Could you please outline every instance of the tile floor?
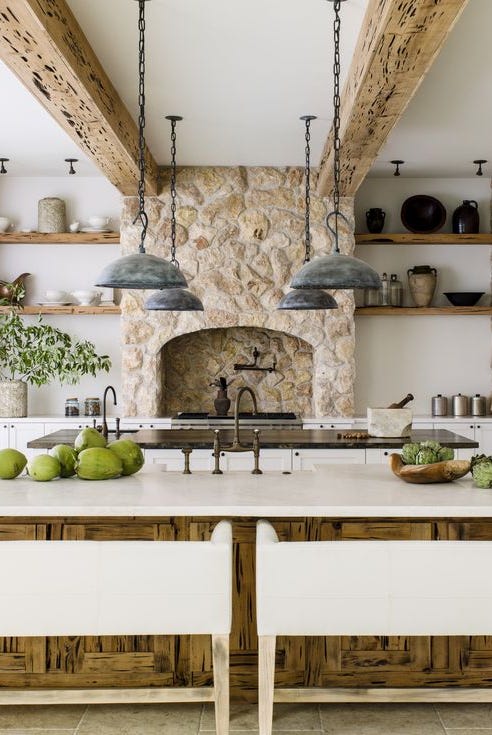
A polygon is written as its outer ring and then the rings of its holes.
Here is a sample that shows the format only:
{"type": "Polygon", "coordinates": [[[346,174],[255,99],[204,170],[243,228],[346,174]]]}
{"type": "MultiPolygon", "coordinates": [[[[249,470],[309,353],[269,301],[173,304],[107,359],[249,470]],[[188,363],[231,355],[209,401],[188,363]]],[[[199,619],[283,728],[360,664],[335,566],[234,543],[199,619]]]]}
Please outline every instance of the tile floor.
{"type": "MultiPolygon", "coordinates": [[[[321,705],[284,704],[275,706],[274,728],[275,735],[300,735],[307,732],[313,735],[492,735],[492,704],[445,704],[436,706],[419,704],[321,705]]],[[[17,735],[196,735],[214,732],[213,705],[120,705],[37,707],[0,707],[0,734],[17,735]]],[[[249,705],[233,705],[231,712],[231,733],[257,733],[256,707],[249,705]]]]}

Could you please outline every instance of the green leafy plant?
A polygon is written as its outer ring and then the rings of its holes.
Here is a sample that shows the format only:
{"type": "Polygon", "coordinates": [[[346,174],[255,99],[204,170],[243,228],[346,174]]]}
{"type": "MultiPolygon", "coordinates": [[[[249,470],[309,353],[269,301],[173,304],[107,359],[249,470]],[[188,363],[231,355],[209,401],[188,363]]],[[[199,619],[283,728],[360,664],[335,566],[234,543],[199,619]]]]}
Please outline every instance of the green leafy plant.
{"type": "Polygon", "coordinates": [[[76,341],[68,334],[45,323],[40,316],[35,324],[27,324],[14,308],[0,316],[0,380],[20,380],[39,387],[59,379],[60,383],[76,384],[83,375],[96,376],[97,372],[103,370],[108,372],[111,366],[110,356],[96,354],[94,343],[87,341],[76,341]]]}

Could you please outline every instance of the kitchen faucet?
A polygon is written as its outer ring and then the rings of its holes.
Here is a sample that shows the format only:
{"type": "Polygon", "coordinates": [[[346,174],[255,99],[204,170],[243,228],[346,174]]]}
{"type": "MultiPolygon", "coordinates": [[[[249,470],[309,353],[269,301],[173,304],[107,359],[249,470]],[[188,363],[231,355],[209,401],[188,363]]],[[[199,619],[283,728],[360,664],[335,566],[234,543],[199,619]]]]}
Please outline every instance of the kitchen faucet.
{"type": "Polygon", "coordinates": [[[108,427],[106,417],[106,405],[107,395],[110,390],[113,393],[114,405],[117,405],[117,399],[115,390],[113,386],[110,385],[105,388],[103,396],[103,419],[101,432],[103,436],[107,439],[108,435],[108,427]]]}
{"type": "Polygon", "coordinates": [[[254,468],[251,474],[263,474],[259,467],[260,446],[259,439],[259,430],[254,430],[253,442],[251,446],[242,444],[240,440],[239,421],[239,408],[241,399],[244,393],[249,393],[253,402],[253,415],[258,414],[257,405],[257,399],[253,390],[247,386],[243,386],[238,391],[235,402],[234,419],[234,432],[232,444],[227,446],[221,446],[219,430],[215,430],[214,448],[213,455],[215,459],[215,466],[212,474],[224,474],[220,468],[220,455],[221,451],[232,452],[242,452],[253,451],[254,455],[254,468]]]}

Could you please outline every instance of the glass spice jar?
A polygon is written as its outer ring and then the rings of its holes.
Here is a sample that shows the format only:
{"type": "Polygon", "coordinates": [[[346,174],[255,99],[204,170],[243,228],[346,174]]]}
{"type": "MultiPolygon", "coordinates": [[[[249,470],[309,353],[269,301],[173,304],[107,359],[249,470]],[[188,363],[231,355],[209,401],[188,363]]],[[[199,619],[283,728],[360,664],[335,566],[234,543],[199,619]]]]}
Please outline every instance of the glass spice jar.
{"type": "Polygon", "coordinates": [[[101,400],[97,397],[90,397],[85,399],[84,406],[84,412],[85,416],[101,416],[101,400]]]}
{"type": "Polygon", "coordinates": [[[78,398],[67,398],[65,402],[65,416],[68,417],[79,416],[80,412],[78,398]]]}

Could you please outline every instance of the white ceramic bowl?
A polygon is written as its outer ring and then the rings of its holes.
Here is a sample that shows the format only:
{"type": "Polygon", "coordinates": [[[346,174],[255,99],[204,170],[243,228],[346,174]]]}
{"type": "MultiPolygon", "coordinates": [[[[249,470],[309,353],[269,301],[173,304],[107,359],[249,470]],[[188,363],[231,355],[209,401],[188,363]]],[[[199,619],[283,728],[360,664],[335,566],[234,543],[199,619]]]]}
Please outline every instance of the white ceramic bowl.
{"type": "Polygon", "coordinates": [[[66,291],[61,290],[51,289],[45,292],[45,297],[47,302],[59,303],[68,302],[70,301],[70,298],[66,291]]]}
{"type": "Polygon", "coordinates": [[[4,217],[0,217],[0,232],[4,233],[5,232],[6,232],[9,226],[10,222],[8,218],[4,217]]]}
{"type": "Polygon", "coordinates": [[[109,222],[109,217],[95,216],[91,216],[88,220],[90,226],[94,228],[104,228],[108,226],[109,222]]]}
{"type": "Polygon", "coordinates": [[[72,292],[72,296],[76,299],[79,305],[99,305],[101,300],[101,292],[94,290],[80,290],[72,292]]]}

